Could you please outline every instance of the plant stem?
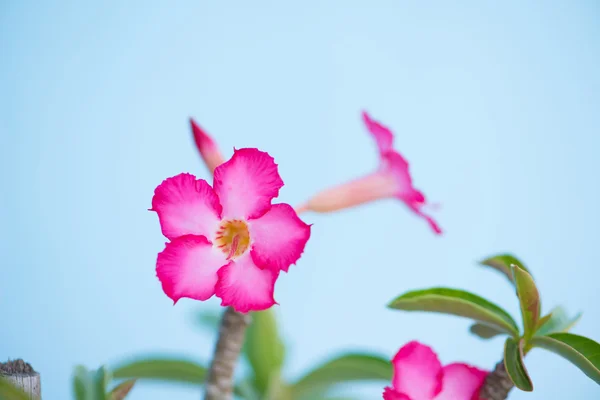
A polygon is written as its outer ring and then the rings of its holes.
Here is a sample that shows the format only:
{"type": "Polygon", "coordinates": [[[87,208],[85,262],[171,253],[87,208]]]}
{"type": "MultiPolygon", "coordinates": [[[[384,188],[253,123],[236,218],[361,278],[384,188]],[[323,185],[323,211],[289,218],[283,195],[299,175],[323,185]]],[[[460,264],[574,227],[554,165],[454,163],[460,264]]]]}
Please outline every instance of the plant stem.
{"type": "Polygon", "coordinates": [[[223,314],[220,326],[218,339],[215,348],[212,362],[209,370],[205,387],[205,400],[231,400],[233,389],[233,378],[234,372],[244,341],[246,329],[250,323],[251,319],[249,315],[236,312],[233,308],[228,307],[223,314]]]}
{"type": "Polygon", "coordinates": [[[504,359],[496,364],[495,368],[487,377],[480,391],[480,400],[506,400],[510,391],[514,386],[514,385],[510,379],[504,365],[504,359]]]}

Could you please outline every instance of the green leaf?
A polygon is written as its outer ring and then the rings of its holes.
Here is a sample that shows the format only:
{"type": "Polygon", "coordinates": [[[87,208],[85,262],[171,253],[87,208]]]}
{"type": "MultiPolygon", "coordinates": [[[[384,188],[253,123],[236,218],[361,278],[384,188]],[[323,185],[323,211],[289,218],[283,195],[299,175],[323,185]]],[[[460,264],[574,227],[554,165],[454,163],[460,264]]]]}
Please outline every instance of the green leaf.
{"type": "Polygon", "coordinates": [[[285,383],[281,377],[279,373],[273,373],[270,377],[266,392],[263,397],[264,400],[291,400],[293,399],[290,386],[285,383]]]}
{"type": "Polygon", "coordinates": [[[0,399],[7,400],[29,400],[29,395],[24,392],[20,389],[16,387],[10,382],[6,379],[4,379],[0,374],[0,399]]]}
{"type": "Polygon", "coordinates": [[[519,339],[517,342],[515,339],[508,337],[505,343],[504,356],[504,362],[508,375],[515,385],[518,388],[524,391],[533,391],[533,385],[525,367],[523,360],[524,356],[523,352],[525,343],[524,339],[519,339]]]}
{"type": "Polygon", "coordinates": [[[143,379],[172,382],[186,383],[200,385],[204,384],[206,373],[206,368],[199,364],[191,361],[172,358],[147,358],[137,360],[123,364],[114,369],[113,376],[119,379],[143,379]]]}
{"type": "Polygon", "coordinates": [[[513,275],[510,268],[510,264],[515,264],[527,272],[531,275],[530,271],[529,271],[521,261],[514,256],[510,254],[500,254],[488,258],[480,262],[481,266],[482,265],[488,266],[498,271],[504,275],[510,281],[514,283],[513,275]]]}
{"type": "Polygon", "coordinates": [[[273,310],[269,309],[268,310],[252,313],[252,321],[247,331],[244,350],[254,375],[255,379],[255,384],[259,392],[263,395],[267,391],[270,379],[274,375],[278,376],[281,370],[284,361],[285,353],[285,347],[279,335],[276,318],[273,310]]]}
{"type": "Polygon", "coordinates": [[[109,396],[109,400],[122,400],[126,398],[126,397],[133,388],[136,382],[136,379],[131,379],[123,382],[117,386],[111,391],[109,396]]]}
{"type": "Polygon", "coordinates": [[[537,336],[532,339],[531,344],[535,347],[543,348],[553,352],[563,357],[568,360],[576,366],[590,378],[600,385],[600,344],[589,338],[569,333],[554,333],[547,336],[537,336]]]}
{"type": "Polygon", "coordinates": [[[582,313],[579,313],[573,317],[569,317],[563,307],[558,306],[553,309],[549,314],[550,318],[544,323],[540,323],[536,335],[543,336],[553,333],[566,332],[568,331],[578,322],[582,315],[582,313]]]}
{"type": "Polygon", "coordinates": [[[532,337],[538,326],[538,322],[541,312],[541,305],[539,293],[534,281],[530,274],[513,263],[511,267],[517,294],[519,299],[524,329],[524,335],[526,340],[532,337]]]}
{"type": "Polygon", "coordinates": [[[212,333],[217,333],[219,328],[222,316],[222,312],[214,310],[206,310],[202,309],[202,310],[194,314],[194,321],[196,325],[212,333]]]}
{"type": "Polygon", "coordinates": [[[247,378],[241,381],[241,382],[234,386],[234,394],[239,397],[245,400],[260,400],[261,398],[253,384],[254,382],[252,378],[252,380],[247,378]]]}
{"type": "Polygon", "coordinates": [[[107,400],[106,388],[111,378],[110,374],[106,368],[102,367],[97,370],[89,371],[86,367],[79,365],[74,369],[73,384],[74,393],[77,400],[107,400]]]}
{"type": "Polygon", "coordinates": [[[335,358],[325,363],[308,373],[291,386],[293,399],[313,399],[318,396],[323,394],[337,384],[353,381],[384,381],[389,382],[392,377],[392,365],[388,359],[376,355],[352,353],[343,355],[335,358]]]}
{"type": "Polygon", "coordinates": [[[495,328],[512,336],[518,336],[519,332],[518,326],[514,320],[505,310],[481,297],[466,291],[447,288],[432,288],[430,289],[420,290],[408,292],[398,297],[387,306],[391,308],[409,311],[418,311],[444,313],[468,318],[486,324],[495,328]]]}
{"type": "Polygon", "coordinates": [[[505,334],[505,332],[499,330],[491,326],[481,323],[476,323],[470,326],[470,332],[483,339],[490,339],[499,335],[505,334]]]}

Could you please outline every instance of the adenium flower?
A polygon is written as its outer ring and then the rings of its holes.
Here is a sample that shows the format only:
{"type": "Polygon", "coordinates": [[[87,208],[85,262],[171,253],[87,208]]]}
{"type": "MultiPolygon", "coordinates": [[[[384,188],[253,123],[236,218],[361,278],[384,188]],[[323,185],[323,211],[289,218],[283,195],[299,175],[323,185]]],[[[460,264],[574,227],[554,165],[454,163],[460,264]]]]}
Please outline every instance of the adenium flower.
{"type": "Polygon", "coordinates": [[[215,142],[209,134],[205,131],[190,117],[190,122],[195,143],[200,154],[211,174],[214,173],[215,168],[225,162],[215,142]]]}
{"type": "Polygon", "coordinates": [[[460,363],[454,363],[442,367],[438,358],[431,348],[416,341],[412,341],[403,346],[392,360],[394,371],[392,383],[392,387],[386,387],[383,396],[383,400],[479,400],[479,391],[483,384],[488,373],[475,367],[460,363]]]}
{"type": "Polygon", "coordinates": [[[213,186],[191,174],[183,173],[165,180],[155,190],[151,210],[158,214],[163,235],[170,240],[157,259],[157,274],[166,295],[176,303],[182,297],[205,301],[215,295],[220,298],[222,306],[232,306],[237,312],[264,310],[274,305],[274,286],[281,270],[287,272],[291,264],[295,264],[300,257],[310,236],[310,226],[301,221],[292,207],[286,203],[271,204],[272,199],[278,196],[283,183],[273,158],[266,153],[252,148],[234,150],[233,158],[215,168],[213,186]]]}
{"type": "Polygon", "coordinates": [[[362,115],[365,125],[375,140],[379,152],[380,160],[379,167],[375,172],[363,177],[325,190],[319,193],[298,209],[298,211],[331,212],[386,198],[395,198],[407,205],[409,209],[427,221],[436,234],[441,234],[442,230],[436,222],[422,210],[426,203],[425,195],[413,186],[408,163],[402,155],[393,149],[394,136],[390,129],[371,118],[367,112],[363,112],[362,115]]]}

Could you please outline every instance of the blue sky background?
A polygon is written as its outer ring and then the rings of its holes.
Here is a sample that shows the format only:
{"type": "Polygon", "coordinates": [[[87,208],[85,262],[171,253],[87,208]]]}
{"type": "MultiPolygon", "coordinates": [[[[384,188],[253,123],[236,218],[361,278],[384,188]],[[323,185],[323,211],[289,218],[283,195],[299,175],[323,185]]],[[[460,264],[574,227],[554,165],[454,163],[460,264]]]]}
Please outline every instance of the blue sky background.
{"type": "MultiPolygon", "coordinates": [[[[208,178],[192,143],[187,117],[193,116],[216,137],[227,158],[235,147],[258,147],[275,156],[286,185],[279,200],[296,204],[324,187],[370,172],[377,164],[376,152],[359,119],[363,107],[396,131],[396,147],[410,160],[416,185],[443,208],[435,214],[447,234],[436,238],[426,225],[393,199],[332,215],[305,215],[306,222],[314,223],[312,238],[301,261],[277,282],[278,313],[289,348],[288,378],[296,377],[312,365],[343,349],[367,349],[391,356],[412,338],[434,346],[444,363],[461,360],[489,369],[501,358],[502,338],[484,342],[467,334],[468,321],[451,317],[388,311],[383,305],[403,291],[440,285],[463,288],[482,294],[517,314],[517,299],[504,279],[475,265],[478,259],[507,250],[521,257],[536,275],[546,311],[558,303],[585,314],[574,331],[600,340],[597,257],[599,212],[600,7],[596,1],[413,2],[393,1],[214,2],[102,1],[0,1],[0,171],[2,186],[0,201],[0,316],[0,359],[23,357],[42,372],[44,399],[68,399],[72,367],[79,362],[91,367],[147,352],[171,352],[207,360],[214,342],[189,322],[195,309],[217,307],[216,299],[204,304],[183,300],[174,307],[161,290],[154,271],[155,257],[164,245],[156,215],[148,212],[154,188],[165,178],[184,171],[208,178]]],[[[512,399],[579,399],[600,397],[600,388],[568,362],[542,350],[534,350],[526,359],[536,389],[532,394],[513,392],[512,399]]],[[[200,399],[197,389],[144,385],[135,389],[130,399],[200,399]]],[[[365,399],[380,398],[381,385],[361,389],[365,399]]]]}

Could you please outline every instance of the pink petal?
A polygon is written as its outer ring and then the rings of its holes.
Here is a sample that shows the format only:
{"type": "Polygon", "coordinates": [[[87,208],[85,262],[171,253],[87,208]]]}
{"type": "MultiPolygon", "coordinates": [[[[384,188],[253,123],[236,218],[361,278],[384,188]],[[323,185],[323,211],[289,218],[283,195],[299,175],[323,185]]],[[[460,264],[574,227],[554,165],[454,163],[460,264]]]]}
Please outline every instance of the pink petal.
{"type": "Polygon", "coordinates": [[[213,173],[215,168],[223,163],[224,160],[215,142],[194,120],[190,118],[190,122],[194,138],[195,143],[199,151],[201,156],[210,172],[213,173]]]}
{"type": "Polygon", "coordinates": [[[282,270],[287,272],[291,264],[295,264],[300,257],[310,236],[310,227],[299,218],[293,208],[287,204],[274,204],[271,209],[258,219],[249,221],[252,244],[251,256],[255,264],[261,268],[270,268],[276,272],[282,270]]]}
{"type": "Polygon", "coordinates": [[[181,298],[185,297],[198,300],[207,300],[214,294],[217,281],[217,271],[228,262],[222,252],[213,247],[211,243],[203,236],[185,235],[174,239],[172,242],[166,244],[165,249],[158,255],[156,271],[164,292],[176,303],[181,298]]]}
{"type": "Polygon", "coordinates": [[[411,398],[406,395],[402,393],[398,392],[392,388],[388,387],[387,386],[384,390],[383,397],[384,400],[411,400],[411,398]]]}
{"type": "Polygon", "coordinates": [[[215,291],[217,297],[222,299],[221,306],[231,306],[237,311],[243,313],[251,311],[258,311],[267,309],[276,303],[274,299],[274,285],[277,278],[278,274],[268,269],[261,269],[255,265],[250,256],[246,255],[232,261],[218,271],[218,280],[215,291]]]}
{"type": "Polygon", "coordinates": [[[395,197],[397,192],[395,176],[385,171],[378,171],[372,174],[329,188],[318,193],[307,202],[298,208],[299,213],[308,210],[321,213],[332,212],[391,197],[395,197]]]}
{"type": "Polygon", "coordinates": [[[283,186],[283,182],[279,175],[274,159],[266,153],[253,148],[234,150],[233,158],[216,168],[214,174],[214,187],[223,207],[223,219],[240,218],[246,219],[259,217],[270,208],[272,199],[278,196],[279,189],[283,186]]]}
{"type": "Polygon", "coordinates": [[[412,400],[431,400],[441,391],[442,368],[437,356],[430,347],[426,346],[415,341],[411,341],[401,348],[392,361],[394,368],[393,386],[396,391],[407,394],[412,400]]]}
{"type": "Polygon", "coordinates": [[[381,173],[386,173],[394,177],[395,181],[394,190],[396,191],[395,196],[402,201],[415,213],[427,221],[436,234],[441,234],[442,230],[433,218],[423,213],[421,209],[426,203],[426,199],[422,192],[414,188],[410,174],[408,162],[398,153],[394,151],[390,151],[382,155],[381,173]]]}
{"type": "Polygon", "coordinates": [[[152,211],[157,211],[163,235],[170,239],[187,234],[194,234],[212,237],[217,228],[220,221],[221,206],[218,198],[209,184],[203,180],[198,180],[191,174],[183,173],[176,176],[166,179],[156,188],[152,201],[152,211]]]}
{"type": "Polygon", "coordinates": [[[362,114],[365,125],[376,141],[380,153],[386,152],[392,149],[393,143],[393,134],[390,129],[386,127],[378,122],[372,119],[365,110],[362,114]]]}
{"type": "Polygon", "coordinates": [[[442,390],[434,400],[470,400],[479,398],[478,394],[480,389],[483,384],[488,373],[477,368],[464,364],[455,363],[447,365],[443,369],[442,390]]]}

